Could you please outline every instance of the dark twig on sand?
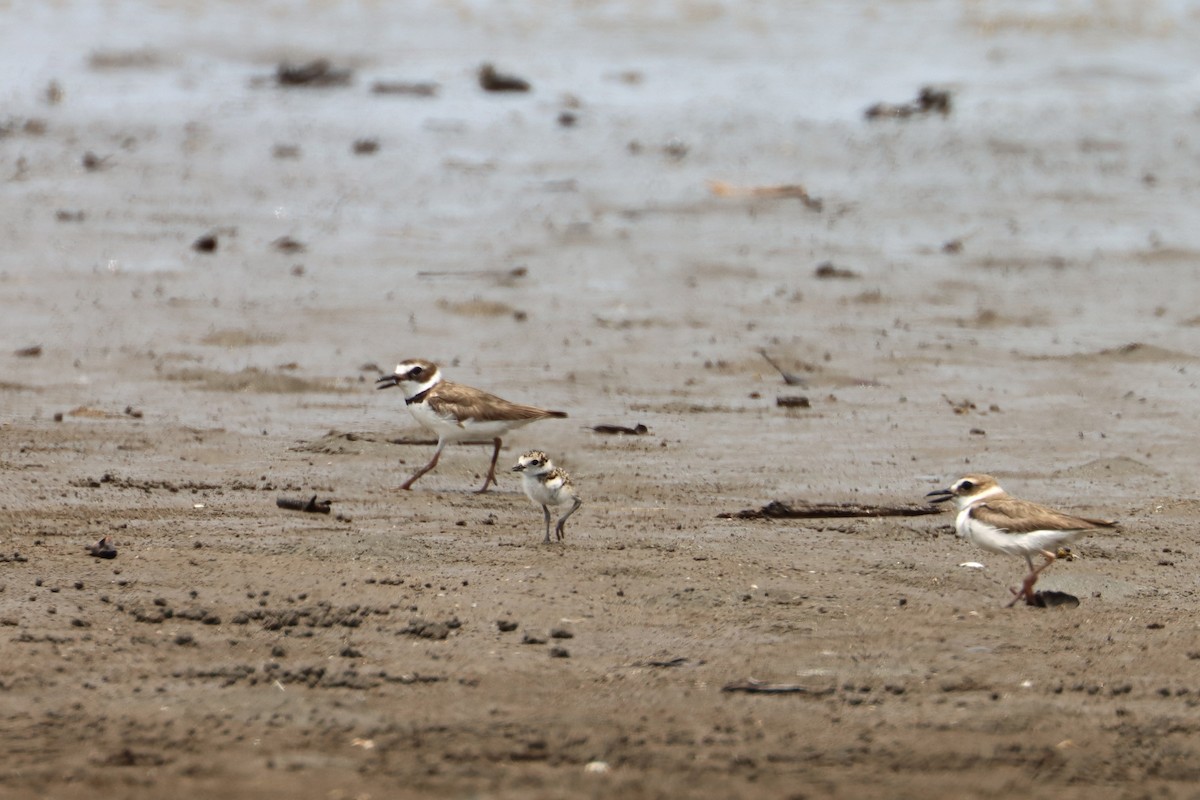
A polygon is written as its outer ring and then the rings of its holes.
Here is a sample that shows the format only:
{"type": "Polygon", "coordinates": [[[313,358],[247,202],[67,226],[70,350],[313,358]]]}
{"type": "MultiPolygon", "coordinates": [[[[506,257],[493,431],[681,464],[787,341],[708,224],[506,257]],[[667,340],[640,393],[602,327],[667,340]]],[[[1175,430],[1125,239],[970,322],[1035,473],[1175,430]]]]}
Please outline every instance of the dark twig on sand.
{"type": "Polygon", "coordinates": [[[752,679],[730,682],[722,688],[722,692],[738,692],[762,694],[814,694],[807,687],[797,684],[768,683],[752,679]]]}
{"type": "Polygon", "coordinates": [[[499,73],[491,63],[486,63],[479,68],[478,77],[480,87],[489,92],[528,92],[531,87],[529,82],[522,78],[512,75],[499,73]]]}
{"type": "Polygon", "coordinates": [[[923,505],[919,506],[909,505],[896,506],[876,505],[867,505],[856,503],[836,503],[814,504],[803,501],[786,502],[775,500],[758,509],[748,509],[737,512],[719,514],[717,518],[730,519],[775,519],[794,518],[799,519],[887,517],[931,515],[941,513],[941,509],[935,506],[923,505]]]}
{"type": "Polygon", "coordinates": [[[440,87],[437,83],[429,82],[381,81],[375,81],[371,87],[371,93],[385,95],[404,95],[416,97],[432,97],[436,95],[440,87]]]}
{"type": "Polygon", "coordinates": [[[314,495],[306,501],[287,498],[277,498],[276,505],[280,508],[311,513],[318,513],[327,514],[331,513],[331,505],[332,501],[327,499],[319,502],[317,500],[317,495],[314,495]]]}
{"type": "Polygon", "coordinates": [[[333,87],[350,85],[354,71],[347,68],[336,68],[326,59],[315,59],[304,63],[294,64],[285,62],[278,65],[276,72],[276,81],[279,86],[286,87],[333,87]]]}
{"type": "Polygon", "coordinates": [[[650,660],[636,663],[635,666],[643,667],[664,668],[674,668],[691,665],[700,665],[704,663],[703,661],[695,661],[681,656],[672,658],[664,659],[650,660]]]}
{"type": "Polygon", "coordinates": [[[643,424],[639,423],[633,427],[609,424],[602,424],[590,427],[590,430],[596,433],[610,435],[646,435],[650,432],[648,427],[643,424]]]}
{"type": "Polygon", "coordinates": [[[917,97],[911,102],[900,104],[893,104],[880,102],[872,105],[865,111],[866,118],[870,120],[885,118],[891,118],[900,119],[920,115],[936,113],[947,117],[952,111],[952,96],[950,91],[929,86],[925,86],[920,89],[917,97]]]}
{"type": "Polygon", "coordinates": [[[764,348],[760,348],[758,352],[768,363],[772,367],[779,372],[786,385],[795,386],[806,386],[807,382],[805,378],[790,372],[782,368],[767,352],[764,348]]]}

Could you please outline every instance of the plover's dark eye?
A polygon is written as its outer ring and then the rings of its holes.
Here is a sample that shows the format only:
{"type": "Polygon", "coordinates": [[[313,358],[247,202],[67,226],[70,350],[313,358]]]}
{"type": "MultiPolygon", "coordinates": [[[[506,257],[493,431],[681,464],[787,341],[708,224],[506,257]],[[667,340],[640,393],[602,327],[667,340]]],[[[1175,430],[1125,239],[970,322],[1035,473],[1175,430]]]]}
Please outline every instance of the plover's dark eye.
{"type": "Polygon", "coordinates": [[[422,369],[420,366],[414,366],[408,371],[408,375],[412,377],[416,377],[421,373],[422,369]]]}
{"type": "Polygon", "coordinates": [[[538,459],[534,459],[529,463],[533,466],[540,466],[542,462],[538,459]]]}
{"type": "Polygon", "coordinates": [[[974,483],[968,480],[963,480],[965,481],[960,482],[959,487],[961,490],[968,491],[974,488],[974,483]]]}

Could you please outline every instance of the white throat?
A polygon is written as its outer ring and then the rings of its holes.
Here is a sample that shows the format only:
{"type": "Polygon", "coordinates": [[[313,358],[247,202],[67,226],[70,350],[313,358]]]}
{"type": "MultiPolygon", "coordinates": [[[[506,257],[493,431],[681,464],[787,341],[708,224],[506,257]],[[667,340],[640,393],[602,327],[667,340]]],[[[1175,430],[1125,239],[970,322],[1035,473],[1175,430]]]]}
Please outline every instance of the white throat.
{"type": "Polygon", "coordinates": [[[957,506],[960,511],[988,499],[1005,494],[1004,490],[999,485],[995,485],[982,492],[967,496],[963,496],[956,498],[956,502],[957,506]]]}
{"type": "Polygon", "coordinates": [[[418,396],[429,390],[442,381],[440,370],[435,370],[431,377],[421,383],[416,383],[412,381],[402,381],[406,399],[406,401],[418,396]]]}

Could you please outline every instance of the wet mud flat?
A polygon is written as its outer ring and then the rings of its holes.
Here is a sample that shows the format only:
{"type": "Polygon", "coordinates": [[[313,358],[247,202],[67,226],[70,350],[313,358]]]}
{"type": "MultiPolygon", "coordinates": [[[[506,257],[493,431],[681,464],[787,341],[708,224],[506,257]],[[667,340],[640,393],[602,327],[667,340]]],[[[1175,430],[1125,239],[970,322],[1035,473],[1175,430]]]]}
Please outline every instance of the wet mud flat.
{"type": "Polygon", "coordinates": [[[763,8],[654,12],[638,26],[598,13],[524,15],[466,8],[372,26],[338,3],[319,11],[329,30],[358,30],[363,38],[317,35],[304,13],[277,11],[278,28],[309,44],[291,51],[205,33],[232,30],[230,9],[113,7],[150,25],[164,44],[98,43],[68,3],[77,59],[38,67],[0,140],[16,212],[2,221],[0,348],[0,737],[0,794],[16,797],[161,797],[166,791],[241,797],[611,796],[668,797],[1190,796],[1198,776],[1195,546],[1194,423],[1200,328],[1189,286],[1199,251],[1181,210],[1194,177],[1193,109],[1168,71],[1127,67],[1145,49],[1174,53],[1194,38],[1186,15],[1022,17],[980,4],[886,5],[861,18],[818,4],[771,21],[763,8]],[[397,489],[435,446],[375,379],[406,357],[437,359],[449,378],[568,414],[506,437],[500,467],[539,447],[570,471],[584,500],[561,544],[542,545],[542,515],[503,469],[497,490],[476,495],[491,448],[453,445],[409,493],[397,489]],[[1038,582],[1079,605],[1004,608],[1025,564],[969,548],[922,498],[962,473],[992,472],[1016,495],[1122,525],[1082,540],[1038,582]],[[783,33],[813,26],[849,37],[886,29],[897,54],[931,42],[966,66],[955,77],[907,60],[901,86],[842,52],[851,112],[814,90],[802,110],[777,77],[795,43],[783,33]],[[556,73],[567,30],[598,46],[615,25],[660,56],[611,55],[556,73]],[[378,55],[400,30],[421,30],[431,43],[402,65],[378,55]],[[672,74],[711,75],[695,103],[672,74]],[[1100,64],[1117,40],[1130,62],[1100,64]],[[110,104],[138,92],[170,102],[110,104]],[[1041,99],[1064,111],[1046,122],[1041,99]]]}
{"type": "MultiPolygon", "coordinates": [[[[150,797],[168,787],[274,796],[297,792],[559,794],[618,790],[636,796],[816,791],[853,797],[956,791],[966,773],[980,795],[1022,789],[1093,792],[1130,782],[1183,792],[1195,767],[1188,725],[1200,693],[1193,671],[1199,645],[1180,612],[1188,609],[1195,506],[1131,499],[1120,505],[1134,536],[1093,537],[1075,561],[1054,564],[1042,583],[1080,596],[1078,608],[1002,608],[1023,564],[988,558],[985,571],[957,565],[980,557],[948,532],[949,515],[819,520],[720,520],[728,495],[620,480],[626,448],[586,447],[591,492],[565,544],[541,545],[541,516],[511,484],[482,497],[470,492],[486,448],[456,448],[425,490],[397,493],[396,450],[324,456],[317,487],[307,453],[275,438],[163,427],[143,430],[155,443],[133,455],[104,455],[115,431],[86,425],[69,432],[73,475],[107,464],[108,481],[72,480],[44,467],[59,425],[6,425],[6,473],[47,498],[8,511],[1,621],[11,655],[3,670],[11,744],[4,786],[18,796],[96,792],[150,797]],[[276,508],[277,491],[330,495],[342,518],[276,508]],[[100,533],[112,538],[116,558],[95,558],[84,546],[100,533]],[[129,478],[147,461],[161,480],[129,478]],[[267,479],[240,462],[269,461],[267,479]],[[185,472],[168,471],[183,451],[190,455],[185,472]]],[[[636,455],[645,469],[671,467],[658,447],[636,455]]],[[[762,491],[751,481],[725,493],[762,491]]]]}

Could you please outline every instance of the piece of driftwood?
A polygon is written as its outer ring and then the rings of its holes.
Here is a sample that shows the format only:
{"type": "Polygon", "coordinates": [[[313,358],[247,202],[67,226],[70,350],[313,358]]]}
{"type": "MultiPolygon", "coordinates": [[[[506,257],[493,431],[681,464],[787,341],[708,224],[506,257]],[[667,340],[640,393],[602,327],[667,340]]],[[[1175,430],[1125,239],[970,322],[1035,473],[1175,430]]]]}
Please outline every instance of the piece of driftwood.
{"type": "Polygon", "coordinates": [[[591,430],[597,433],[611,435],[646,435],[650,432],[648,427],[643,424],[639,423],[633,427],[610,424],[602,424],[591,427],[591,430]]]}
{"type": "Polygon", "coordinates": [[[920,88],[917,98],[908,103],[896,104],[881,102],[873,104],[864,112],[867,119],[871,120],[883,118],[906,118],[918,115],[936,113],[946,117],[951,113],[953,103],[951,91],[928,86],[920,88]]]}
{"type": "Polygon", "coordinates": [[[510,269],[459,270],[427,271],[419,271],[416,277],[423,278],[492,278],[500,280],[508,280],[526,277],[528,273],[528,267],[517,267],[510,269]]]}
{"type": "Polygon", "coordinates": [[[94,544],[87,547],[87,552],[94,557],[108,559],[114,559],[117,555],[117,551],[115,547],[112,543],[111,536],[106,535],[94,544]]]}
{"type": "Polygon", "coordinates": [[[814,274],[818,279],[835,279],[852,280],[857,279],[861,276],[852,270],[842,267],[835,266],[831,261],[826,261],[819,264],[816,268],[814,274]]]}
{"type": "Polygon", "coordinates": [[[730,682],[721,688],[723,692],[738,692],[762,694],[816,694],[807,687],[798,684],[769,683],[753,679],[730,682]]]}
{"type": "Polygon", "coordinates": [[[294,64],[285,62],[278,65],[276,71],[276,83],[282,87],[332,87],[349,85],[352,81],[353,71],[347,68],[336,68],[327,59],[319,58],[304,63],[294,64]]]}
{"type": "Polygon", "coordinates": [[[693,660],[682,656],[680,657],[657,659],[635,662],[632,666],[641,667],[664,668],[674,668],[686,666],[697,666],[706,663],[702,660],[693,660]]]}
{"type": "Polygon", "coordinates": [[[310,513],[318,513],[327,514],[331,513],[331,505],[332,501],[327,499],[319,502],[317,500],[317,495],[314,495],[306,501],[280,497],[276,500],[277,507],[285,509],[305,512],[310,513]]]}
{"type": "Polygon", "coordinates": [[[492,64],[486,63],[479,68],[478,75],[479,85],[487,92],[528,92],[531,88],[530,82],[517,76],[498,72],[492,64]]]}
{"type": "Polygon", "coordinates": [[[720,513],[717,518],[730,519],[783,519],[858,518],[920,516],[942,513],[942,508],[928,505],[905,505],[901,506],[871,505],[856,503],[832,503],[816,504],[805,501],[793,501],[789,502],[774,500],[759,509],[747,509],[737,512],[720,513]]]}
{"type": "Polygon", "coordinates": [[[386,95],[407,95],[417,97],[435,97],[440,87],[436,82],[429,82],[382,81],[373,82],[371,89],[372,93],[386,95]]]}
{"type": "Polygon", "coordinates": [[[792,198],[800,200],[808,209],[820,212],[823,208],[823,200],[810,195],[803,185],[795,184],[782,184],[755,186],[737,186],[722,180],[711,180],[707,182],[711,193],[716,197],[763,199],[785,199],[792,198]]]}

